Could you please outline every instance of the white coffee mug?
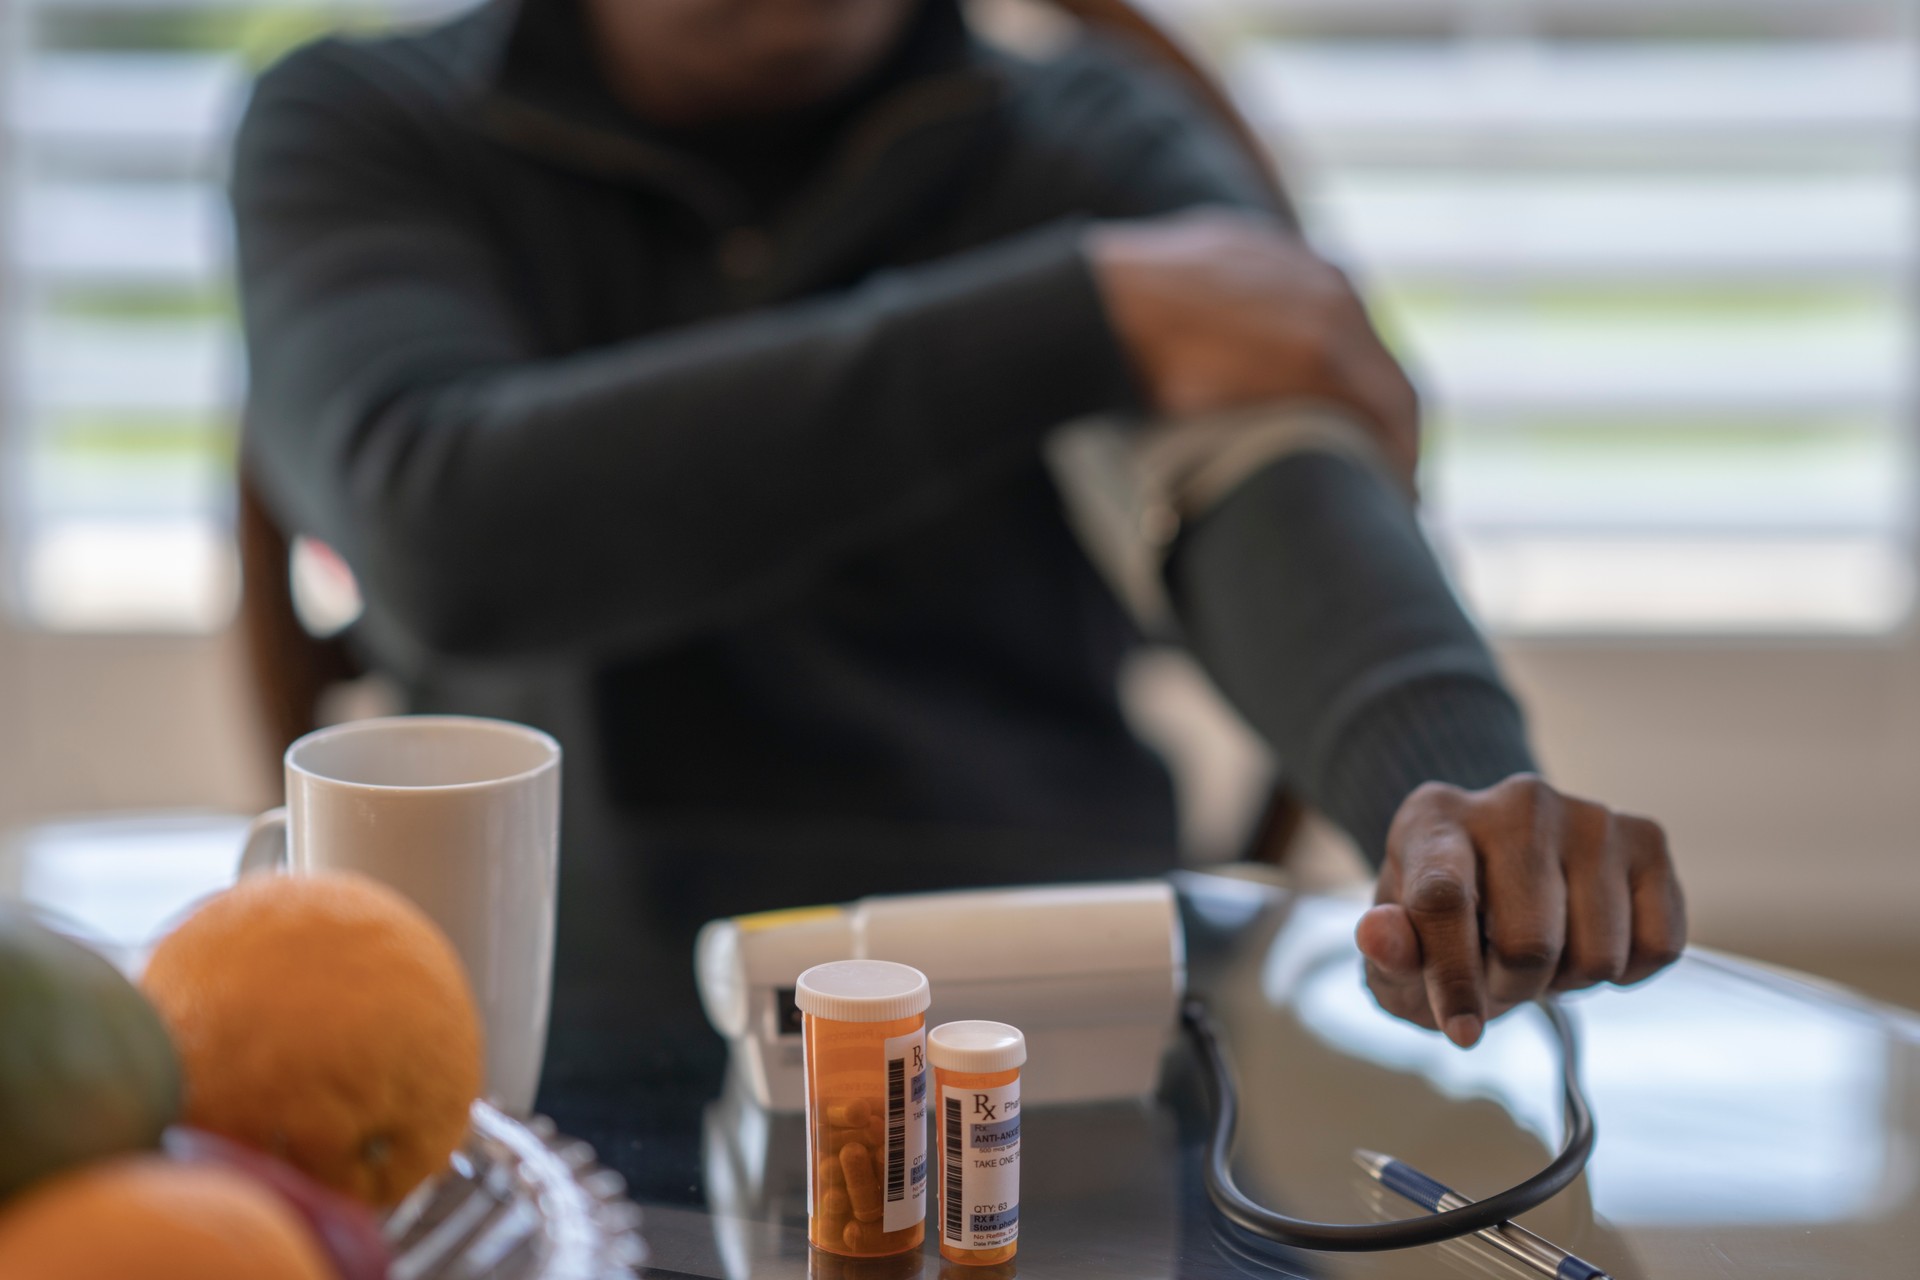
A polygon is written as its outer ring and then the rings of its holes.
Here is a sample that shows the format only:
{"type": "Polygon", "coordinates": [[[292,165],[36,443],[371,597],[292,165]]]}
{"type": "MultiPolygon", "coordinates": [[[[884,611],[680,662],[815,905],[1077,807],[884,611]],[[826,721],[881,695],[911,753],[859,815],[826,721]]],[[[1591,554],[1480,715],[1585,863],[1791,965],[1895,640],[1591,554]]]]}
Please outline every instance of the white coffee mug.
{"type": "Polygon", "coordinates": [[[547,1032],[555,923],[561,747],[551,736],[529,727],[498,720],[448,716],[403,716],[356,721],[319,730],[294,742],[283,757],[287,806],[262,814],[249,832],[239,871],[359,872],[390,885],[419,905],[448,935],[468,971],[485,1029],[487,1097],[510,1113],[528,1113],[536,1095],[547,1032]]]}

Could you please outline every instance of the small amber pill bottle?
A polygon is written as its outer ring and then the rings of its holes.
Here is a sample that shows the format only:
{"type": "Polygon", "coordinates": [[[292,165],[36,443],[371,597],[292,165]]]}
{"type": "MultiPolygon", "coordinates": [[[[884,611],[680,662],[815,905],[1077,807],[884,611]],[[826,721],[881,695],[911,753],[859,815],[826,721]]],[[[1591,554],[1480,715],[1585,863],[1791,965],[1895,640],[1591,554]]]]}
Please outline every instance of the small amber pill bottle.
{"type": "Polygon", "coordinates": [[[985,1021],[961,1021],[941,1024],[928,1035],[928,1054],[935,1073],[934,1114],[939,1174],[939,1249],[943,1258],[962,1265],[992,1266],[1008,1262],[1016,1253],[1019,1221],[1019,1169],[1021,1149],[1020,1069],[1027,1058],[1023,1033],[1008,1024],[985,1021]]]}
{"type": "Polygon", "coordinates": [[[925,1012],[931,1000],[927,977],[909,966],[884,961],[850,960],[818,965],[799,975],[794,999],[803,1017],[809,1171],[809,1240],[815,1248],[852,1257],[881,1257],[919,1249],[923,1242],[927,1194],[925,1111],[927,1083],[925,1012]]]}

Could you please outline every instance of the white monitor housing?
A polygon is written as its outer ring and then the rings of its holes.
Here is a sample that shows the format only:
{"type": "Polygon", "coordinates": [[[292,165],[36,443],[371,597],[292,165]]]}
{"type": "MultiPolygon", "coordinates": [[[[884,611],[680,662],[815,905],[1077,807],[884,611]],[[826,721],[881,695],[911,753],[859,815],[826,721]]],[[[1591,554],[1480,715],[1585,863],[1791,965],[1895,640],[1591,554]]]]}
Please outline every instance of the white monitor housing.
{"type": "Polygon", "coordinates": [[[1023,1099],[1033,1103],[1106,1100],[1147,1095],[1157,1086],[1160,1064],[1175,1028],[1185,978],[1184,945],[1173,888],[1164,880],[873,897],[845,906],[811,907],[712,921],[703,928],[695,945],[698,982],[707,1017],[731,1046],[735,1067],[761,1107],[792,1112],[804,1107],[801,1024],[792,995],[797,975],[814,964],[854,957],[908,963],[926,973],[933,991],[927,1026],[960,1019],[986,1019],[1018,1025],[1028,1039],[1029,1059],[1022,1076],[1023,1099]]]}

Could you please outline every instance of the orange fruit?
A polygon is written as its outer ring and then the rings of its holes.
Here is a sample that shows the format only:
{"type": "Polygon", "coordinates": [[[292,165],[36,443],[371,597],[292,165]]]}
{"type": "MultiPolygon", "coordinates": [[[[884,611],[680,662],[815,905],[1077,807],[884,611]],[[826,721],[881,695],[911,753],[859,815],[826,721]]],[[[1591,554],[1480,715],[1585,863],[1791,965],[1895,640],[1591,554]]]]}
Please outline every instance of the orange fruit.
{"type": "Polygon", "coordinates": [[[331,1280],[331,1270],[307,1229],[273,1193],[236,1172],[215,1167],[176,1164],[155,1156],[126,1156],[89,1164],[35,1184],[0,1210],[0,1276],[22,1280],[314,1280],[331,1280]]]}
{"type": "Polygon", "coordinates": [[[482,1031],[466,975],[449,940],[425,914],[396,891],[360,875],[252,876],[203,904],[159,945],[140,983],[171,1031],[186,1082],[184,1121],[279,1157],[320,1183],[377,1208],[391,1207],[428,1176],[442,1170],[468,1131],[470,1107],[482,1085],[482,1031]]]}

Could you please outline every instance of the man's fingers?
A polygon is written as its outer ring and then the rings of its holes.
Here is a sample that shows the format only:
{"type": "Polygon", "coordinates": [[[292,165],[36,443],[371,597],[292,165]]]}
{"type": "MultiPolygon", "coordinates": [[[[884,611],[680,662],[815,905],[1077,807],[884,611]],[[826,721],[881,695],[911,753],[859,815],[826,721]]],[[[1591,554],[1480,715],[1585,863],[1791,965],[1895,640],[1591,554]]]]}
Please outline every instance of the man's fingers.
{"type": "Polygon", "coordinates": [[[1567,879],[1566,943],[1553,987],[1561,992],[1619,980],[1625,972],[1632,943],[1632,910],[1627,879],[1630,833],[1602,807],[1574,801],[1570,806],[1564,859],[1567,879]]]}
{"type": "Polygon", "coordinates": [[[1364,913],[1356,927],[1356,942],[1367,959],[1387,971],[1415,978],[1419,978],[1421,958],[1418,939],[1411,920],[1403,906],[1393,903],[1377,905],[1364,913]]]}
{"type": "Polygon", "coordinates": [[[1618,980],[1623,985],[1640,982],[1678,959],[1684,947],[1687,929],[1684,901],[1671,861],[1664,830],[1648,819],[1622,817],[1619,823],[1628,827],[1634,848],[1629,878],[1632,917],[1630,954],[1624,971],[1618,980]]]}
{"type": "Polygon", "coordinates": [[[1375,905],[1391,904],[1398,905],[1401,901],[1401,879],[1398,859],[1389,857],[1383,864],[1375,884],[1375,905]]]}
{"type": "Polygon", "coordinates": [[[1356,941],[1366,961],[1366,982],[1377,1000],[1385,1011],[1433,1030],[1435,1026],[1422,973],[1419,942],[1406,909],[1396,903],[1373,906],[1362,917],[1356,929],[1356,941]]]}
{"type": "Polygon", "coordinates": [[[1421,1025],[1439,1028],[1463,1048],[1478,1042],[1487,1021],[1518,1004],[1552,991],[1643,980],[1678,957],[1686,940],[1685,908],[1664,833],[1656,823],[1562,794],[1533,774],[1517,774],[1492,787],[1472,792],[1441,783],[1425,783],[1403,801],[1389,833],[1374,906],[1360,921],[1355,936],[1367,959],[1367,982],[1383,1009],[1421,1025]]]}
{"type": "Polygon", "coordinates": [[[1476,860],[1472,843],[1458,821],[1430,812],[1401,833],[1404,903],[1419,941],[1426,989],[1436,1024],[1457,1044],[1465,1048],[1478,1041],[1487,1015],[1482,977],[1476,860]]]}
{"type": "Polygon", "coordinates": [[[1405,908],[1397,904],[1381,904],[1369,909],[1356,925],[1356,943],[1366,962],[1369,982],[1379,996],[1389,992],[1396,995],[1409,990],[1418,992],[1424,1004],[1424,988],[1419,941],[1405,908]]]}
{"type": "Polygon", "coordinates": [[[1390,860],[1383,868],[1376,887],[1376,905],[1363,914],[1356,928],[1356,942],[1366,960],[1366,983],[1380,1006],[1390,1014],[1430,1030],[1438,1030],[1427,991],[1419,940],[1411,918],[1401,899],[1401,880],[1398,860],[1390,860]]]}
{"type": "Polygon", "coordinates": [[[1541,996],[1557,974],[1565,938],[1567,891],[1560,853],[1566,831],[1564,803],[1552,789],[1530,777],[1517,777],[1502,785],[1513,792],[1496,821],[1475,832],[1486,855],[1485,917],[1487,991],[1497,1007],[1491,1014],[1541,996]]]}
{"type": "Polygon", "coordinates": [[[1437,1030],[1425,984],[1417,970],[1410,982],[1385,972],[1369,961],[1365,967],[1368,987],[1383,1010],[1400,1019],[1429,1030],[1437,1030]]]}

